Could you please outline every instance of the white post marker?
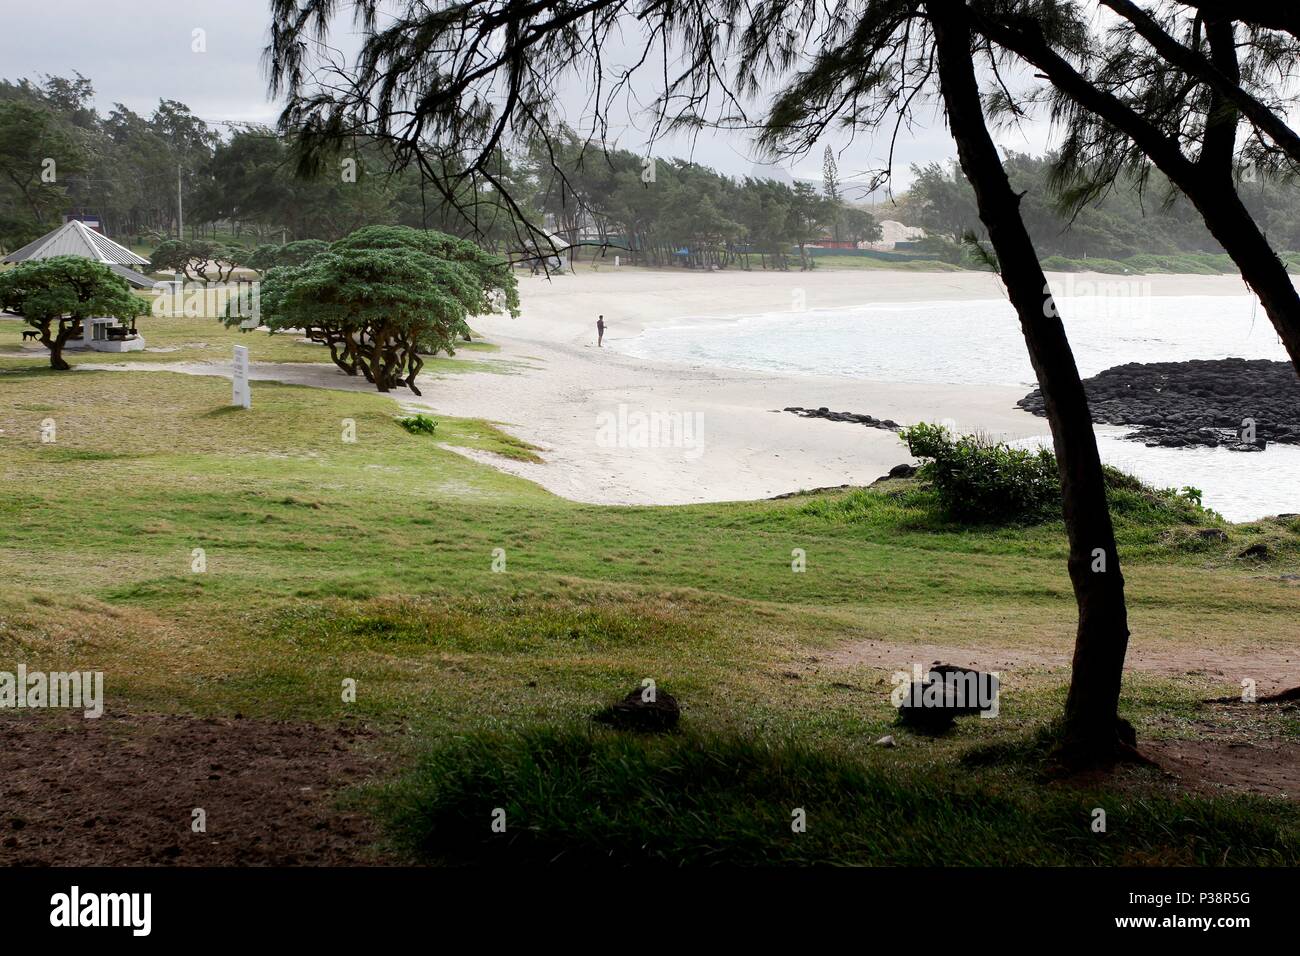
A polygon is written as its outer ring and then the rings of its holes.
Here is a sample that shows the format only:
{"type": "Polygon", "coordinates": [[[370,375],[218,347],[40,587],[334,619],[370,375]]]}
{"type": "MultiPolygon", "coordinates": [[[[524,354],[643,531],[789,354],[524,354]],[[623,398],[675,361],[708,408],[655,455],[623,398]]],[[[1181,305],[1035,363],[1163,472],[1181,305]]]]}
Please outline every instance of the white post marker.
{"type": "Polygon", "coordinates": [[[233,347],[234,353],[232,382],[233,386],[232,405],[251,409],[251,391],[249,381],[249,360],[247,347],[237,345],[233,347]]]}

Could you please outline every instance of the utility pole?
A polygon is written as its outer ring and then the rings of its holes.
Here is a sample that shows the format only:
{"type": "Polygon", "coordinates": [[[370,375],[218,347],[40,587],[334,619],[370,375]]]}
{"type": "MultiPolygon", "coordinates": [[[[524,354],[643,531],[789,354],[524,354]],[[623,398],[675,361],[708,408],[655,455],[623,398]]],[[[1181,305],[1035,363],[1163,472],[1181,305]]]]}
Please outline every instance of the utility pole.
{"type": "Polygon", "coordinates": [[[177,185],[178,239],[183,241],[183,217],[182,194],[182,164],[178,164],[177,185]]]}

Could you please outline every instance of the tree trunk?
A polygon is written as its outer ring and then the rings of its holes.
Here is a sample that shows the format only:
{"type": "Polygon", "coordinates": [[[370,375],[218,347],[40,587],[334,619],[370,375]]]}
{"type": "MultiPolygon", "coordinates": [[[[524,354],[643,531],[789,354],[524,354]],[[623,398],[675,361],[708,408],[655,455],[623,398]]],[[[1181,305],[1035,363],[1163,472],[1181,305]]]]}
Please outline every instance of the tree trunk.
{"type": "Polygon", "coordinates": [[[72,320],[70,324],[64,321],[59,321],[58,332],[51,337],[49,321],[38,328],[41,333],[41,342],[50,350],[50,365],[52,369],[62,371],[70,370],[71,366],[62,356],[65,345],[74,330],[81,329],[80,321],[72,320]]]}
{"type": "Polygon", "coordinates": [[[1013,190],[985,122],[973,62],[970,25],[964,1],[927,0],[925,6],[933,27],[940,80],[950,129],[956,142],[962,167],[975,192],[980,216],[989,234],[1008,294],[1018,316],[1045,404],[1061,478],[1064,520],[1070,545],[1069,569],[1079,613],[1071,684],[1065,710],[1061,756],[1072,765],[1105,764],[1132,752],[1132,729],[1118,718],[1118,703],[1129,634],[1122,579],[1095,435],[1085,393],[1064,328],[1019,209],[1020,197],[1013,190]]]}

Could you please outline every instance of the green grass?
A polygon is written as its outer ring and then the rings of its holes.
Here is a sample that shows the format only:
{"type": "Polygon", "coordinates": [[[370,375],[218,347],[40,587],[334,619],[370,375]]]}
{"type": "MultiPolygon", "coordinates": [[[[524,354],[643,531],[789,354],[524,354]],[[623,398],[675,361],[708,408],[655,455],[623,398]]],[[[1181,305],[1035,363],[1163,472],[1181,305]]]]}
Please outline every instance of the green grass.
{"type": "Polygon", "coordinates": [[[414,770],[380,798],[396,846],[417,861],[444,864],[719,865],[1296,865],[1300,860],[1300,808],[1289,806],[1275,815],[1259,813],[1265,802],[1181,798],[1159,793],[1136,794],[1062,788],[963,767],[918,770],[907,751],[887,751],[874,762],[796,741],[688,734],[647,741],[594,730],[546,727],[519,734],[481,733],[445,744],[419,758],[414,770]],[[1106,811],[1106,832],[1096,834],[1091,827],[1097,807],[1106,811]]]}
{"type": "MultiPolygon", "coordinates": [[[[217,362],[230,363],[233,345],[248,347],[251,362],[280,363],[326,363],[330,361],[328,349],[292,332],[271,334],[265,331],[245,331],[227,327],[215,317],[194,317],[145,315],[138,320],[137,326],[146,343],[146,350],[126,353],[107,353],[91,351],[65,351],[64,357],[71,364],[217,362]]],[[[0,320],[0,370],[48,367],[48,351],[37,343],[22,343],[21,332],[28,327],[24,322],[0,320]]],[[[471,371],[501,370],[500,365],[474,361],[473,356],[491,353],[497,348],[488,343],[475,342],[458,344],[455,358],[443,356],[426,358],[424,372],[438,374],[471,371]]]]}
{"type": "MultiPolygon", "coordinates": [[[[398,403],[381,395],[256,383],[252,410],[230,408],[228,381],[163,372],[49,371],[29,361],[0,368],[0,667],[103,670],[109,708],[320,720],[360,718],[387,732],[404,756],[463,737],[497,740],[522,762],[541,739],[572,755],[579,742],[538,728],[572,726],[650,676],[685,703],[685,740],[714,742],[737,759],[787,759],[829,775],[814,796],[823,801],[848,780],[874,788],[903,773],[888,791],[818,805],[846,825],[859,826],[901,787],[931,807],[924,776],[956,781],[963,752],[1023,738],[1060,713],[1067,674],[1030,666],[1005,683],[1001,718],[961,722],[952,736],[884,753],[870,743],[893,728],[888,669],[828,659],[847,642],[1023,648],[1069,655],[1075,618],[1062,525],[966,527],[942,519],[929,488],[912,481],[769,501],[674,507],[601,507],[572,503],[455,452],[460,447],[535,462],[536,451],[485,422],[439,416],[436,437],[406,432],[398,403]],[[343,679],[357,680],[356,703],[340,700],[343,679]],[[807,552],[807,572],[791,572],[794,548],[807,552]],[[39,440],[47,417],[58,426],[54,444],[39,440]],[[193,572],[194,549],[203,549],[207,570],[193,572]]],[[[1300,523],[1269,521],[1237,526],[1153,499],[1144,490],[1119,488],[1115,511],[1135,642],[1146,648],[1278,649],[1293,646],[1300,590],[1280,576],[1300,569],[1300,523]],[[1235,557],[1256,540],[1269,542],[1272,557],[1260,563],[1235,557]],[[1223,529],[1226,542],[1199,538],[1202,526],[1223,529]]],[[[1266,733],[1294,740],[1297,722],[1265,715],[1231,727],[1197,701],[1233,692],[1234,675],[1163,678],[1134,672],[1126,680],[1123,710],[1144,738],[1266,733]]],[[[994,768],[980,775],[958,808],[935,806],[913,832],[984,819],[996,834],[1027,800],[1049,818],[1069,808],[1044,789],[1016,798],[994,768]]],[[[1160,845],[1157,826],[1113,852],[1051,836],[1025,850],[1046,860],[1201,859],[1183,836],[1200,831],[1206,848],[1219,848],[1201,808],[1160,845]]],[[[887,859],[899,843],[861,840],[762,847],[754,841],[789,814],[784,804],[735,837],[735,859],[796,854],[855,861],[887,859]]],[[[798,795],[777,777],[769,789],[718,791],[717,807],[740,827],[744,806],[798,795]]],[[[1291,819],[1273,803],[1225,798],[1251,839],[1291,819]]],[[[706,745],[671,752],[642,740],[625,757],[660,775],[706,745]]],[[[556,815],[532,854],[569,824],[556,815]]],[[[704,831],[686,828],[668,846],[683,848],[704,831]]],[[[593,737],[600,761],[620,752],[593,737]]]]}
{"type": "MultiPolygon", "coordinates": [[[[951,272],[964,271],[961,266],[943,261],[930,259],[900,260],[884,260],[866,256],[827,255],[813,258],[817,271],[878,271],[951,272]]],[[[794,260],[797,269],[797,256],[794,260]]]]}
{"type": "MultiPolygon", "coordinates": [[[[1117,274],[1151,274],[1155,273],[1215,275],[1222,274],[1235,274],[1239,271],[1229,255],[1221,253],[1190,252],[1169,254],[1139,254],[1120,259],[1094,258],[1073,258],[1056,255],[1044,258],[1041,263],[1044,270],[1064,272],[1095,272],[1117,274]]],[[[1291,264],[1291,254],[1285,254],[1284,258],[1291,264]]]]}

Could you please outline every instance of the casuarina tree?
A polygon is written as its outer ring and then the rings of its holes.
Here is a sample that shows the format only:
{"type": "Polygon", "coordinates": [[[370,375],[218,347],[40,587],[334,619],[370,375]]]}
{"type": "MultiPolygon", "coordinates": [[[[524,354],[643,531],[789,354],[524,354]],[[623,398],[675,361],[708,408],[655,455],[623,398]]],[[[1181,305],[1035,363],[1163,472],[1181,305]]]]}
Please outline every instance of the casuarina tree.
{"type": "MultiPolygon", "coordinates": [[[[1050,82],[1051,113],[1065,132],[1055,171],[1065,207],[1076,210],[1106,192],[1124,171],[1142,179],[1154,165],[1190,200],[1260,300],[1298,371],[1300,367],[1300,297],[1284,263],[1241,199],[1238,180],[1242,174],[1291,178],[1300,170],[1300,139],[1286,122],[1295,104],[1292,77],[1300,61],[1300,43],[1288,27],[1294,14],[1266,15],[1268,5],[1166,2],[1148,9],[1126,0],[1102,0],[1118,19],[1112,30],[1100,37],[1092,27],[1093,7],[1073,0],[971,0],[971,28],[986,41],[1018,56],[1050,82]]],[[[1004,97],[998,109],[1020,108],[1004,97]]]]}

